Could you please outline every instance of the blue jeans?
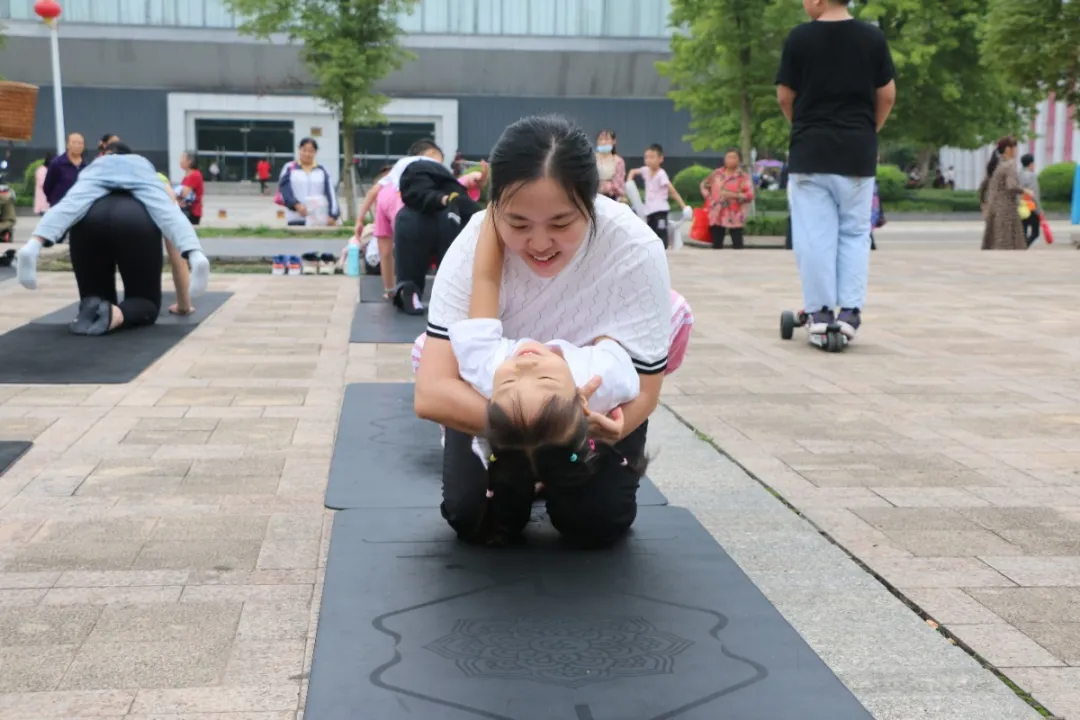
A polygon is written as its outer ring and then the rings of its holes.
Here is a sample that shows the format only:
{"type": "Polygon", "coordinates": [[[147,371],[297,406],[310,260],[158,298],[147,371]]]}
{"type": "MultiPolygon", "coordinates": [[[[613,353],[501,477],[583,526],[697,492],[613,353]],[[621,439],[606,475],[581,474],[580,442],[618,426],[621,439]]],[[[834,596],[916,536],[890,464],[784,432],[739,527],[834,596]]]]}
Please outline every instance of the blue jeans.
{"type": "Polygon", "coordinates": [[[34,232],[34,236],[55,242],[83,218],[95,202],[113,191],[127,191],[144,206],[154,223],[181,253],[202,249],[195,230],[176,203],[172,201],[151,163],[139,155],[106,155],[95,160],[79,173],[77,181],[59,203],[51,207],[43,216],[34,232]]]}
{"type": "Polygon", "coordinates": [[[825,174],[791,174],[788,185],[788,196],[792,222],[792,241],[802,285],[805,311],[812,312],[825,308],[863,308],[866,299],[871,239],[871,210],[875,178],[849,177],[825,174]]]}

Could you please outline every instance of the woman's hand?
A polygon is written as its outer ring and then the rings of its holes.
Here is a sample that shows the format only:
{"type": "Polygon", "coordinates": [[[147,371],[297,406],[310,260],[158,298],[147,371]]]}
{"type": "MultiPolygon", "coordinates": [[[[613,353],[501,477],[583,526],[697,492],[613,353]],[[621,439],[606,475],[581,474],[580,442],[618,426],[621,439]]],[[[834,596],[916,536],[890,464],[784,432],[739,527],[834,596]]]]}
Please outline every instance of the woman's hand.
{"type": "Polygon", "coordinates": [[[585,410],[589,426],[588,436],[596,441],[604,444],[613,445],[622,440],[625,424],[625,420],[621,408],[617,407],[606,415],[588,409],[587,402],[600,386],[602,381],[601,376],[595,376],[580,389],[580,391],[585,400],[585,410]]]}
{"type": "Polygon", "coordinates": [[[305,218],[308,214],[308,210],[303,203],[297,203],[294,208],[295,212],[305,218]]]}

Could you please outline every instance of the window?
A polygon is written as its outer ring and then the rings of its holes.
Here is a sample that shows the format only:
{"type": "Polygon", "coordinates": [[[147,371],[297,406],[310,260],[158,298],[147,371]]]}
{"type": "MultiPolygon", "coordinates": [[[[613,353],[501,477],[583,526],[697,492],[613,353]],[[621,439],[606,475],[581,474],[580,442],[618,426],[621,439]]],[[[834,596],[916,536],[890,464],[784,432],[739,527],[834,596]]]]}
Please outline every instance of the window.
{"type": "MultiPolygon", "coordinates": [[[[355,133],[354,150],[358,173],[361,178],[372,178],[383,165],[391,164],[406,156],[411,145],[420,139],[433,139],[435,135],[435,123],[391,122],[383,126],[358,128],[355,133]]],[[[453,153],[455,149],[443,148],[444,153],[453,153]]]]}
{"type": "Polygon", "coordinates": [[[197,118],[195,122],[196,145],[195,149],[200,161],[200,167],[207,168],[211,162],[217,160],[221,173],[220,178],[224,181],[254,180],[256,163],[264,157],[270,160],[274,173],[278,173],[283,165],[295,157],[294,131],[293,122],[286,120],[257,120],[197,118]]]}

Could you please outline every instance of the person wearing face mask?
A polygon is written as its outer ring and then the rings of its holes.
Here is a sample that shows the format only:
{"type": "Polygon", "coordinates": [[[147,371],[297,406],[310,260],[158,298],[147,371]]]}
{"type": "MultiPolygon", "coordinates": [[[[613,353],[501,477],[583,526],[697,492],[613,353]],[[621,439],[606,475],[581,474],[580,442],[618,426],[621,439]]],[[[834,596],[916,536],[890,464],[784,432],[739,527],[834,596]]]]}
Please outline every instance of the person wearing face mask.
{"type": "MultiPolygon", "coordinates": [[[[511,535],[522,533],[536,482],[543,482],[549,516],[555,528],[578,546],[607,546],[628,531],[636,515],[636,495],[644,453],[649,416],[656,407],[666,369],[682,357],[687,333],[673,343],[677,311],[684,320],[689,309],[673,307],[666,252],[656,235],[630,207],[598,194],[600,182],[595,152],[584,132],[561,116],[527,117],[508,127],[492,150],[488,210],[475,214],[448,251],[436,276],[422,348],[414,347],[417,374],[414,402],[417,416],[445,426],[442,515],[464,541],[486,543],[485,519],[494,514],[513,521],[501,529],[511,535]],[[473,450],[473,438],[489,436],[490,402],[462,377],[449,329],[470,317],[477,249],[494,242],[503,248],[501,276],[498,320],[505,337],[554,339],[579,347],[591,346],[600,338],[610,339],[627,354],[638,377],[638,395],[608,413],[581,409],[586,419],[585,437],[575,428],[564,440],[584,445],[547,463],[548,452],[520,446],[514,452],[516,489],[488,496],[490,475],[473,450]],[[568,485],[560,469],[580,460],[589,466],[568,485]]],[[[536,434],[547,414],[522,406],[512,425],[536,434]]],[[[586,399],[599,388],[596,378],[579,390],[586,399]]],[[[495,417],[496,429],[508,425],[495,417]]]]}
{"type": "Polygon", "coordinates": [[[627,174],[625,162],[617,153],[615,132],[611,130],[603,130],[597,135],[596,154],[596,162],[599,178],[599,194],[603,195],[617,201],[622,199],[625,194],[625,185],[627,174]]]}

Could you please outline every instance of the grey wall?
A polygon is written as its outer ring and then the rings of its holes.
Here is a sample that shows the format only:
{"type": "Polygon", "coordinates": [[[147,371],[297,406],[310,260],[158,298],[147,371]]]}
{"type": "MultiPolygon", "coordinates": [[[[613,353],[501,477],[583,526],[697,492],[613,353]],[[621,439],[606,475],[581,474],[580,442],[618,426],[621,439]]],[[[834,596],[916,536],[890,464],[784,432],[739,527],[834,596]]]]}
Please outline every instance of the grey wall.
{"type": "Polygon", "coordinates": [[[664,99],[612,99],[606,98],[460,97],[459,102],[459,133],[461,148],[467,155],[486,154],[505,127],[524,116],[551,113],[563,114],[574,120],[593,137],[603,128],[616,131],[619,154],[638,159],[648,145],[659,142],[668,156],[693,156],[697,155],[682,138],[688,131],[689,114],[675,111],[672,101],[664,99]]]}
{"type": "MultiPolygon", "coordinates": [[[[675,111],[671,101],[663,99],[643,99],[502,97],[469,95],[459,97],[459,149],[468,157],[486,156],[506,126],[528,114],[562,113],[578,122],[592,137],[601,129],[613,129],[617,133],[619,150],[631,167],[636,166],[645,148],[654,142],[664,146],[668,171],[673,173],[693,162],[711,163],[717,153],[696,153],[681,139],[688,131],[689,114],[675,111]]],[[[64,90],[65,123],[68,130],[81,132],[92,149],[104,132],[116,133],[137,152],[145,155],[162,170],[167,162],[167,90],[70,87],[64,90]]],[[[12,168],[19,168],[51,149],[54,143],[52,88],[46,85],[40,87],[34,137],[30,143],[16,148],[12,155],[12,168]]],[[[445,148],[451,154],[456,148],[445,148]]]]}
{"type": "MultiPolygon", "coordinates": [[[[655,71],[655,62],[666,57],[665,53],[643,50],[620,52],[578,50],[484,49],[477,38],[463,38],[460,47],[415,48],[416,58],[378,84],[379,91],[393,95],[477,95],[578,96],[619,98],[664,97],[669,84],[655,71]]],[[[64,85],[75,87],[168,88],[175,91],[271,94],[304,91],[311,82],[299,59],[296,46],[245,41],[231,43],[212,39],[213,31],[205,31],[205,39],[186,41],[137,38],[89,39],[68,36],[59,44],[64,85]]],[[[49,45],[45,38],[13,35],[0,50],[0,66],[9,79],[41,85],[51,83],[49,45]]]]}

